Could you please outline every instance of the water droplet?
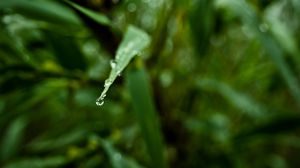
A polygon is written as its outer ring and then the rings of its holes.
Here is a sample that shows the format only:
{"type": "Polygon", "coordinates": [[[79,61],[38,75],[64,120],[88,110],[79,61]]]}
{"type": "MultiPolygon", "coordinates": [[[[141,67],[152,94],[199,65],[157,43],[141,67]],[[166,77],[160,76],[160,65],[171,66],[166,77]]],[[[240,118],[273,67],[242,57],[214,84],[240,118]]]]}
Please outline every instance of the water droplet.
{"type": "Polygon", "coordinates": [[[121,71],[118,71],[117,74],[117,76],[121,76],[121,71]]]}
{"type": "Polygon", "coordinates": [[[137,8],[135,3],[129,3],[127,7],[127,10],[130,12],[135,12],[137,8]]]}
{"type": "Polygon", "coordinates": [[[96,104],[97,106],[101,106],[105,103],[104,102],[103,100],[99,101],[97,99],[96,104]]]}
{"type": "Polygon", "coordinates": [[[114,69],[116,67],[116,63],[115,60],[111,60],[110,63],[111,68],[114,69]]]}
{"type": "Polygon", "coordinates": [[[108,80],[105,80],[104,88],[105,87],[109,87],[110,86],[112,82],[111,81],[107,79],[108,80]]]}
{"type": "Polygon", "coordinates": [[[96,104],[98,106],[102,106],[104,103],[104,99],[106,96],[105,92],[104,94],[103,92],[98,99],[97,97],[96,104]]]}

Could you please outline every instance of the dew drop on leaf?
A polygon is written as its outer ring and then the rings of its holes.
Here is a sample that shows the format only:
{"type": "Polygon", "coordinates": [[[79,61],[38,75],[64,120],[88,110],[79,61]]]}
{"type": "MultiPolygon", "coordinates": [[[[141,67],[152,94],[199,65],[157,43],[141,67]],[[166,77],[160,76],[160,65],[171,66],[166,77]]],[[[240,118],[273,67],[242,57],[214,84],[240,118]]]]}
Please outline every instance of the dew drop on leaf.
{"type": "Polygon", "coordinates": [[[104,103],[103,99],[102,101],[98,101],[97,99],[96,104],[98,106],[102,106],[104,103]]]}
{"type": "Polygon", "coordinates": [[[110,63],[111,68],[114,69],[116,66],[116,62],[113,60],[111,60],[110,63]]]}
{"type": "Polygon", "coordinates": [[[105,81],[104,84],[104,88],[100,96],[96,101],[96,104],[100,106],[103,105],[103,102],[107,92],[112,84],[116,79],[117,77],[121,76],[122,71],[127,67],[132,58],[136,56],[149,46],[151,40],[147,33],[134,26],[129,26],[124,36],[122,41],[117,50],[116,54],[115,59],[110,61],[111,71],[108,77],[105,81]]]}
{"type": "Polygon", "coordinates": [[[112,82],[108,79],[106,81],[105,79],[104,87],[106,87],[110,86],[112,82]]]}

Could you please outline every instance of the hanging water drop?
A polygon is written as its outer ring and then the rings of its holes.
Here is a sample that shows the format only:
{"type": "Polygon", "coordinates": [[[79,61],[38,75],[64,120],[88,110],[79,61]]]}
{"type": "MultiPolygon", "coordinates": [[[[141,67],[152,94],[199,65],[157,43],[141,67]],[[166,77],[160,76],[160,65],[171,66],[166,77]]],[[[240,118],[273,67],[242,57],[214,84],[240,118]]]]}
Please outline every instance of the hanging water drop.
{"type": "MultiPolygon", "coordinates": [[[[104,82],[104,88],[100,95],[96,101],[96,105],[101,106],[104,104],[104,100],[109,89],[113,82],[120,76],[121,76],[121,72],[127,67],[132,58],[139,54],[140,53],[138,52],[143,50],[149,45],[150,41],[149,36],[145,33],[135,28],[130,26],[127,31],[128,31],[125,35],[125,36],[116,52],[115,59],[109,61],[111,68],[111,69],[110,73],[108,77],[104,82]]],[[[129,5],[130,11],[132,11],[136,10],[136,6],[135,4],[131,4],[129,5]]]]}
{"type": "Polygon", "coordinates": [[[102,106],[104,103],[104,99],[106,96],[106,94],[101,94],[101,95],[96,101],[96,105],[98,106],[102,106]]]}
{"type": "Polygon", "coordinates": [[[114,69],[116,66],[116,62],[113,60],[111,60],[110,63],[111,68],[114,69]]]}
{"type": "Polygon", "coordinates": [[[96,104],[97,106],[101,106],[105,103],[104,102],[103,100],[99,101],[97,99],[96,104]]]}

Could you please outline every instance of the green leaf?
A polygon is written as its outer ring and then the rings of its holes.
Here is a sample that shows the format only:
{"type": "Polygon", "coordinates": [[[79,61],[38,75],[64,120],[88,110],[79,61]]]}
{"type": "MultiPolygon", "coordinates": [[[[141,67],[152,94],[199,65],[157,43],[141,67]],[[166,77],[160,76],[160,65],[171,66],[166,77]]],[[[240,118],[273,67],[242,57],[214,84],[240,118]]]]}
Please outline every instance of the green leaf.
{"type": "Polygon", "coordinates": [[[194,39],[195,47],[201,56],[202,56],[207,53],[207,51],[209,47],[209,41],[212,35],[215,25],[214,6],[214,0],[197,0],[199,1],[195,1],[191,11],[189,13],[189,21],[192,34],[192,38],[194,39]]]}
{"type": "Polygon", "coordinates": [[[0,158],[1,160],[5,160],[17,154],[17,153],[20,148],[21,142],[23,138],[23,136],[24,130],[27,124],[27,120],[23,117],[19,117],[11,123],[7,130],[7,131],[2,141],[0,153],[0,158]]]}
{"type": "Polygon", "coordinates": [[[54,1],[36,0],[3,0],[5,1],[0,1],[0,10],[3,10],[8,8],[12,9],[16,12],[26,16],[30,18],[42,21],[59,24],[68,25],[80,25],[81,23],[80,21],[75,14],[69,9],[58,3],[54,1]]]}
{"type": "Polygon", "coordinates": [[[127,75],[127,80],[128,88],[132,98],[133,107],[134,107],[138,121],[140,125],[142,134],[144,137],[147,146],[148,152],[151,158],[151,167],[156,168],[162,168],[167,167],[163,157],[163,148],[162,135],[161,135],[159,119],[157,115],[152,97],[151,90],[149,83],[149,79],[148,75],[144,69],[140,68],[134,70],[130,70],[127,75]]]}
{"type": "Polygon", "coordinates": [[[76,4],[70,1],[65,1],[69,4],[74,8],[80,12],[84,14],[94,20],[98,23],[104,25],[110,25],[111,23],[111,22],[108,17],[107,17],[104,15],[93,11],[76,4]]]}
{"type": "Polygon", "coordinates": [[[129,26],[121,43],[119,47],[118,48],[115,59],[110,62],[111,64],[111,71],[109,77],[105,80],[104,89],[101,94],[99,98],[97,99],[96,104],[100,106],[103,105],[106,94],[110,87],[117,77],[121,75],[122,72],[126,67],[129,63],[132,58],[137,55],[145,49],[150,43],[150,38],[147,33],[146,33],[138,28],[133,26],[129,26]]]}
{"type": "MultiPolygon", "coordinates": [[[[13,60],[18,58],[22,58],[22,52],[20,52],[16,46],[16,45],[14,41],[4,28],[1,28],[0,31],[0,53],[1,57],[0,58],[0,62],[6,62],[10,60],[13,60]]],[[[1,68],[2,70],[2,67],[1,68]]]]}
{"type": "Polygon", "coordinates": [[[294,32],[289,30],[291,28],[289,27],[288,27],[280,16],[281,14],[280,10],[283,10],[285,7],[284,3],[278,1],[278,2],[271,6],[266,12],[265,17],[268,22],[270,25],[270,29],[272,33],[276,39],[280,44],[285,51],[291,55],[299,67],[300,63],[300,59],[299,54],[300,52],[298,46],[297,48],[297,43],[296,38],[294,38],[295,33],[294,32]]]}
{"type": "Polygon", "coordinates": [[[42,168],[49,168],[53,167],[53,168],[57,167],[61,167],[62,165],[68,161],[65,157],[61,156],[52,156],[54,157],[42,158],[29,158],[16,161],[13,162],[3,167],[6,168],[42,168]]]}

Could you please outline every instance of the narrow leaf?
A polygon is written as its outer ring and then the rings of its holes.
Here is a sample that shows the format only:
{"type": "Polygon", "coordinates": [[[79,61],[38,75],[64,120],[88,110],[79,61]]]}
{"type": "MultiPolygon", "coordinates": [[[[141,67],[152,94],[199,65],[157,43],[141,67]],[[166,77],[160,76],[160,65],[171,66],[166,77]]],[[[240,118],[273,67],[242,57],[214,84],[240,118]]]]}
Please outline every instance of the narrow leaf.
{"type": "Polygon", "coordinates": [[[83,7],[70,1],[65,1],[69,4],[74,8],[80,12],[84,14],[94,20],[98,23],[104,25],[109,25],[111,22],[105,15],[98,13],[83,7]]]}
{"type": "Polygon", "coordinates": [[[3,160],[8,159],[16,154],[17,154],[18,150],[20,147],[21,142],[23,138],[24,130],[27,124],[27,120],[23,117],[19,117],[15,121],[14,120],[8,128],[6,133],[2,141],[0,153],[0,159],[3,160]]]}
{"type": "Polygon", "coordinates": [[[53,157],[43,158],[29,158],[16,161],[13,162],[3,167],[6,168],[42,168],[51,168],[60,167],[68,161],[65,157],[61,156],[51,156],[53,157]]]}
{"type": "Polygon", "coordinates": [[[144,69],[135,69],[137,70],[132,70],[128,72],[127,80],[128,88],[132,98],[132,102],[136,113],[137,118],[141,128],[141,131],[144,137],[151,160],[151,167],[160,168],[167,167],[163,157],[163,146],[162,137],[160,129],[160,125],[158,117],[155,110],[154,103],[152,99],[151,90],[149,83],[148,75],[144,69]]]}
{"type": "Polygon", "coordinates": [[[129,26],[121,43],[119,47],[118,48],[115,59],[111,61],[111,68],[112,68],[109,76],[104,85],[104,89],[100,96],[96,101],[96,104],[100,106],[104,104],[104,99],[108,90],[117,77],[119,76],[129,63],[132,58],[137,55],[141,52],[149,45],[150,41],[150,37],[143,31],[133,26],[129,26]]]}
{"type": "Polygon", "coordinates": [[[8,8],[9,9],[13,9],[14,11],[31,18],[34,19],[48,22],[53,23],[67,25],[72,25],[72,26],[81,24],[80,20],[77,17],[74,12],[60,4],[54,1],[34,0],[3,0],[5,1],[0,1],[0,11],[8,8]]]}

